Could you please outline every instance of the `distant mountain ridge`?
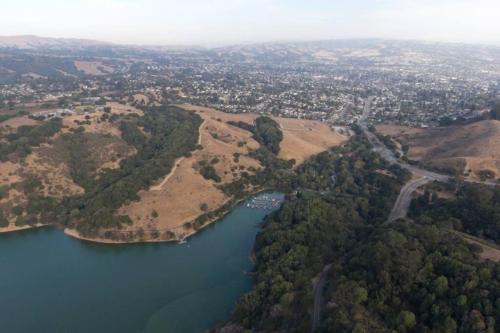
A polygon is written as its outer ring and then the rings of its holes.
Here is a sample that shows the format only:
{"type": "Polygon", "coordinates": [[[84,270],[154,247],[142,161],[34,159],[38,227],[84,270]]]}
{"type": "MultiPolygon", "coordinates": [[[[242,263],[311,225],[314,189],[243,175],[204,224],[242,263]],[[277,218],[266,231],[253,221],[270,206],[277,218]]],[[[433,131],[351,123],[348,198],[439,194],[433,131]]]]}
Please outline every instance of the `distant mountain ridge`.
{"type": "Polygon", "coordinates": [[[0,36],[0,47],[5,48],[30,49],[47,48],[75,48],[98,46],[110,46],[114,44],[92,40],[84,39],[62,38],[41,37],[33,35],[19,35],[17,36],[0,36]]]}
{"type": "Polygon", "coordinates": [[[372,39],[340,39],[309,41],[284,41],[236,44],[214,47],[205,47],[197,45],[141,45],[113,43],[87,39],[42,37],[34,35],[18,35],[16,36],[0,36],[0,51],[18,51],[32,53],[49,54],[61,56],[118,57],[132,55],[137,56],[175,52],[213,52],[220,56],[243,56],[253,60],[292,61],[301,61],[313,58],[320,61],[335,62],[337,58],[345,55],[357,58],[376,59],[385,59],[401,52],[420,53],[424,56],[428,54],[437,55],[448,58],[452,52],[454,57],[461,57],[465,54],[476,58],[481,55],[483,51],[492,52],[500,56],[500,47],[482,45],[430,42],[410,40],[372,39]],[[344,50],[352,51],[345,54],[344,50]],[[352,50],[361,50],[357,52],[352,50]]]}

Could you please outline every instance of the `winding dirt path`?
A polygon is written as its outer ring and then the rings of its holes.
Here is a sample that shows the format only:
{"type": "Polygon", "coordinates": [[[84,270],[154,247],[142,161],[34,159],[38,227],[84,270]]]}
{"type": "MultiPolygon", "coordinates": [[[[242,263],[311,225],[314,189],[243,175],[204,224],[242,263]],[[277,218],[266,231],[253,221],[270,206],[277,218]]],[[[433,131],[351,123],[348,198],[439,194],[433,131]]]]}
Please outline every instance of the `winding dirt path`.
{"type": "Polygon", "coordinates": [[[480,254],[480,258],[483,260],[491,260],[495,262],[500,262],[500,250],[499,246],[486,240],[461,232],[454,230],[449,231],[459,236],[468,243],[477,245],[481,247],[482,251],[480,254]]]}
{"type": "MultiPolygon", "coordinates": [[[[180,164],[180,163],[187,157],[183,156],[175,160],[174,165],[171,171],[165,177],[159,185],[154,186],[149,189],[152,191],[158,191],[162,190],[165,185],[168,181],[174,174],[180,164]]],[[[198,139],[197,144],[201,146],[201,141],[202,135],[201,133],[206,123],[205,119],[202,124],[201,124],[199,128],[198,139]]]]}

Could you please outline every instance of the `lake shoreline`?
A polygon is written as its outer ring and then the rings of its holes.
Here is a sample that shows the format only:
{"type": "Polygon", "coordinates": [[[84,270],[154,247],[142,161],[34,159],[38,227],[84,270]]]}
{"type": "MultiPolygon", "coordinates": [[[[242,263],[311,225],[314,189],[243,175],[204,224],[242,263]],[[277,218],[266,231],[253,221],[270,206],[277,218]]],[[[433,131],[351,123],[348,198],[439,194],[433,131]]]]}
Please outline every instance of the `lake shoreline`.
{"type": "MultiPolygon", "coordinates": [[[[263,193],[271,193],[276,191],[272,189],[262,189],[257,191],[250,193],[244,197],[236,200],[226,209],[208,220],[201,226],[197,229],[192,229],[181,237],[180,238],[177,234],[175,238],[167,239],[157,239],[159,238],[124,240],[115,240],[110,238],[98,237],[87,237],[80,234],[76,229],[66,228],[62,228],[61,231],[66,235],[72,238],[87,242],[99,244],[117,245],[136,244],[159,243],[172,243],[184,241],[199,233],[204,229],[223,219],[236,207],[243,202],[263,193]]],[[[23,231],[45,227],[55,227],[59,229],[57,225],[43,224],[34,225],[18,226],[13,225],[5,228],[0,228],[0,234],[15,233],[21,231],[23,231]]],[[[180,227],[175,227],[170,230],[174,230],[180,227]]],[[[196,219],[190,222],[193,223],[196,219]]]]}
{"type": "MultiPolygon", "coordinates": [[[[263,193],[271,193],[276,192],[276,190],[270,189],[261,189],[254,192],[250,193],[244,197],[236,200],[225,210],[216,215],[197,229],[192,229],[181,237],[178,237],[170,239],[153,239],[155,238],[147,239],[121,240],[115,240],[102,237],[86,237],[79,234],[77,230],[68,228],[64,228],[63,232],[70,237],[84,241],[100,244],[118,245],[125,244],[169,243],[182,242],[201,232],[205,228],[214,224],[223,219],[241,203],[263,193]]],[[[174,230],[180,226],[170,229],[174,230]]],[[[195,220],[188,223],[193,223],[195,220]]]]}
{"type": "Polygon", "coordinates": [[[4,330],[10,332],[50,332],[65,331],[78,333],[95,332],[151,333],[162,332],[182,333],[187,332],[204,332],[230,317],[234,305],[242,295],[251,290],[253,281],[251,275],[253,265],[248,257],[259,231],[258,225],[273,211],[277,210],[283,198],[283,192],[274,192],[265,195],[274,199],[276,205],[253,207],[248,200],[238,205],[212,228],[207,228],[184,244],[126,244],[118,246],[95,244],[91,241],[81,241],[62,232],[64,228],[42,228],[0,236],[2,267],[5,274],[1,274],[0,284],[2,295],[1,304],[4,330]],[[27,318],[22,314],[27,312],[31,313],[27,318]],[[49,298],[52,306],[46,306],[49,298]]]}
{"type": "Polygon", "coordinates": [[[49,227],[52,225],[46,224],[38,224],[34,225],[26,225],[22,226],[10,225],[9,226],[0,228],[0,234],[16,233],[16,232],[29,230],[34,229],[36,229],[45,227],[49,227]]]}

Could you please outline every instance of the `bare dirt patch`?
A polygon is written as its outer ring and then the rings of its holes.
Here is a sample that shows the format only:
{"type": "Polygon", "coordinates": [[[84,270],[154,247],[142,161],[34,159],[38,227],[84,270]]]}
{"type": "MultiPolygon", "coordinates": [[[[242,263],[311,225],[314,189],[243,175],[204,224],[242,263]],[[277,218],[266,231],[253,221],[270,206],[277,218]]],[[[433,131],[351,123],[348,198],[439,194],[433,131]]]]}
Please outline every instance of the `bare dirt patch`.
{"type": "Polygon", "coordinates": [[[314,53],[314,57],[320,60],[326,61],[335,62],[338,60],[338,55],[334,52],[332,52],[324,50],[321,50],[314,53]]]}
{"type": "Polygon", "coordinates": [[[15,163],[9,162],[0,162],[0,187],[9,185],[20,181],[21,179],[17,173],[20,167],[20,165],[15,163]]]}
{"type": "Polygon", "coordinates": [[[111,107],[111,111],[112,113],[116,113],[121,115],[126,114],[132,114],[134,113],[140,115],[138,116],[143,116],[143,111],[137,108],[127,104],[123,104],[116,102],[108,102],[107,101],[106,106],[111,107]]]}
{"type": "Polygon", "coordinates": [[[77,69],[84,72],[85,74],[94,75],[98,76],[107,74],[112,73],[114,72],[114,68],[106,65],[99,61],[75,61],[74,63],[77,69]]]}
{"type": "Polygon", "coordinates": [[[0,123],[0,129],[11,130],[16,130],[18,127],[23,126],[34,126],[40,124],[41,124],[41,122],[30,118],[27,116],[20,116],[22,117],[18,117],[12,118],[0,123]]]}
{"type": "Polygon", "coordinates": [[[11,223],[6,227],[4,227],[0,228],[0,234],[5,233],[9,233],[23,230],[35,228],[40,228],[45,226],[47,225],[41,224],[29,225],[17,226],[13,223],[11,223]]]}
{"type": "Polygon", "coordinates": [[[377,125],[376,128],[377,132],[378,132],[384,135],[397,136],[408,135],[417,134],[422,132],[426,130],[423,129],[404,126],[392,125],[384,124],[382,125],[377,125]]]}
{"type": "Polygon", "coordinates": [[[146,105],[150,102],[148,101],[150,101],[148,96],[144,94],[137,94],[133,95],[134,102],[140,103],[146,105]]]}
{"type": "Polygon", "coordinates": [[[455,232],[459,235],[467,242],[471,244],[478,245],[482,250],[479,256],[482,260],[490,260],[496,262],[500,262],[500,249],[495,245],[491,244],[491,245],[487,242],[483,240],[477,238],[463,233],[455,232]]]}
{"type": "MultiPolygon", "coordinates": [[[[76,113],[63,118],[63,123],[65,127],[62,131],[67,133],[70,129],[74,129],[80,126],[84,127],[86,132],[107,135],[105,134],[121,137],[121,132],[119,129],[120,122],[114,122],[102,121],[102,118],[105,112],[94,106],[84,106],[79,108],[76,113]],[[86,123],[90,121],[90,124],[86,123]],[[89,111],[84,111],[88,109],[89,111]]],[[[125,105],[114,102],[108,102],[105,106],[111,107],[111,111],[108,115],[116,114],[119,115],[137,114],[139,116],[143,116],[143,111],[129,105],[125,105]]]]}

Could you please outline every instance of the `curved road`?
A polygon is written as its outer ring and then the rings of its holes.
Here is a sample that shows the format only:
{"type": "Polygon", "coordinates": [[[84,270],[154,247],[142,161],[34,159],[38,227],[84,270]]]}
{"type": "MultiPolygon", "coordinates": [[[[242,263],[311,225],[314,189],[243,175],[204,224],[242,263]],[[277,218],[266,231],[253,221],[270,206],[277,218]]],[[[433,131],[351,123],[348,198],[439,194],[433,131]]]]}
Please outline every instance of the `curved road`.
{"type": "Polygon", "coordinates": [[[313,308],[312,321],[311,332],[315,332],[319,326],[321,321],[321,307],[323,299],[322,300],[322,295],[324,287],[326,281],[326,277],[327,273],[332,264],[325,266],[313,288],[314,292],[314,303],[313,308]]]}
{"type": "MultiPolygon", "coordinates": [[[[370,112],[372,102],[375,97],[371,96],[365,102],[363,113],[358,123],[367,139],[373,147],[373,151],[377,152],[381,157],[390,163],[396,164],[407,170],[417,178],[412,179],[403,186],[393,207],[386,223],[392,222],[398,219],[406,217],[412,198],[413,194],[418,188],[427,183],[432,181],[449,182],[452,177],[423,169],[404,163],[394,156],[394,153],[383,144],[374,133],[369,130],[366,120],[370,112]]],[[[318,281],[314,286],[314,303],[312,323],[312,327],[311,332],[314,332],[319,326],[321,317],[322,293],[326,278],[326,274],[331,265],[327,265],[322,272],[318,281]]],[[[490,186],[498,186],[499,184],[493,181],[481,181],[465,180],[465,182],[482,184],[490,186]]]]}
{"type": "Polygon", "coordinates": [[[414,191],[418,189],[421,186],[431,181],[431,178],[425,177],[417,178],[413,179],[403,186],[398,197],[388,218],[387,222],[392,222],[398,219],[406,217],[407,213],[408,212],[414,191]]]}
{"type": "MultiPolygon", "coordinates": [[[[371,106],[374,97],[369,97],[366,101],[362,117],[359,122],[360,127],[368,140],[373,147],[373,150],[381,155],[388,162],[396,164],[418,177],[411,180],[402,188],[389,217],[387,222],[391,222],[399,218],[402,218],[406,216],[411,202],[413,192],[426,183],[431,181],[448,182],[452,179],[452,177],[423,169],[403,162],[399,160],[395,157],[393,152],[389,149],[380,141],[376,135],[369,130],[366,122],[371,106]]],[[[493,181],[477,181],[465,179],[466,182],[486,185],[491,186],[498,186],[499,184],[493,181]]]]}

